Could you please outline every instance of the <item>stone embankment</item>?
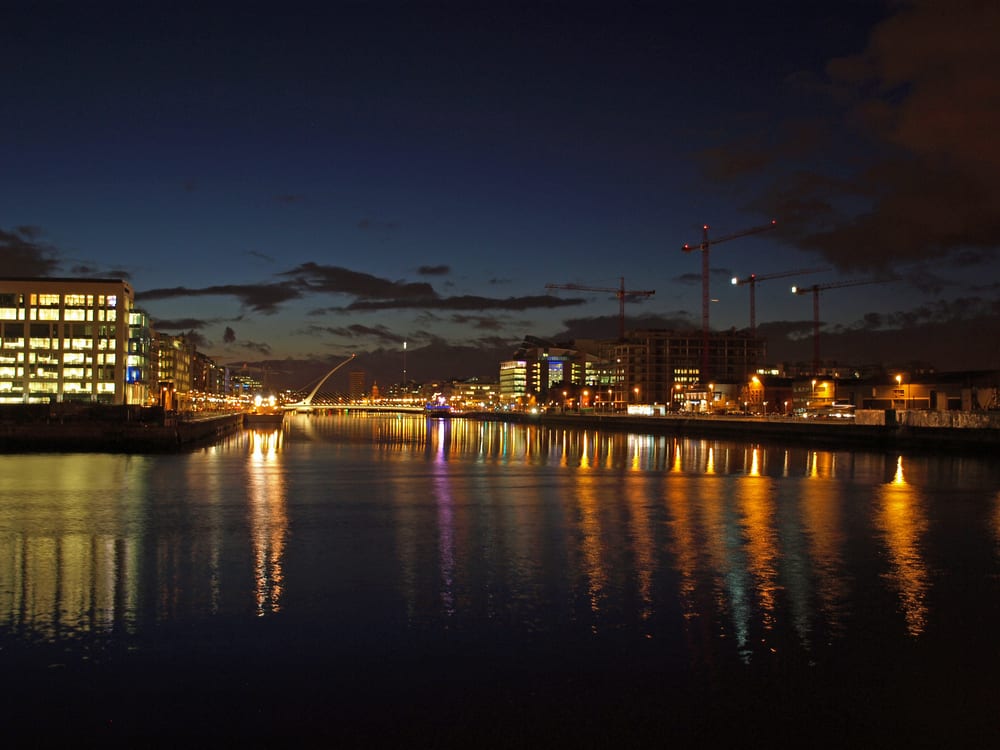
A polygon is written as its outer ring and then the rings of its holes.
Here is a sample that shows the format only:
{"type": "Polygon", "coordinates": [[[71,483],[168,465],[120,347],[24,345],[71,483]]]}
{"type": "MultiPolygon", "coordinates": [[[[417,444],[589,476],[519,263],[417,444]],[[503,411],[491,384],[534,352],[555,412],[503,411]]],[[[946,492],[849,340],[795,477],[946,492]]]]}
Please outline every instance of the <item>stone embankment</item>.
{"type": "Polygon", "coordinates": [[[505,414],[501,413],[466,414],[467,417],[540,424],[551,427],[567,427],[730,440],[806,444],[820,447],[883,450],[914,449],[940,451],[997,451],[1000,447],[1000,413],[955,412],[881,411],[859,411],[854,419],[840,418],[798,418],[778,416],[760,417],[680,415],[655,416],[605,415],[590,413],[505,414]]]}
{"type": "Polygon", "coordinates": [[[111,452],[134,453],[171,452],[214,442],[242,428],[242,414],[222,413],[199,417],[188,415],[182,417],[153,408],[89,406],[56,404],[0,407],[0,452],[111,452]]]}

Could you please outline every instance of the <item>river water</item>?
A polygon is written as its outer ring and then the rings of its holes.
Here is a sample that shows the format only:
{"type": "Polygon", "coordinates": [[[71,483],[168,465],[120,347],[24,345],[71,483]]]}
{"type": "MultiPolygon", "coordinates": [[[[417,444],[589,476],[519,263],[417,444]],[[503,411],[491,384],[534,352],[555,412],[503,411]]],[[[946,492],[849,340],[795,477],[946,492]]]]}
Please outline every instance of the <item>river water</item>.
{"type": "Polygon", "coordinates": [[[289,416],[281,431],[245,431],[217,445],[177,455],[0,455],[0,664],[6,728],[45,741],[56,736],[132,743],[309,741],[338,746],[542,746],[557,742],[582,747],[730,745],[734,742],[788,746],[884,742],[994,747],[1000,738],[1000,462],[989,458],[836,451],[412,416],[289,416]]]}

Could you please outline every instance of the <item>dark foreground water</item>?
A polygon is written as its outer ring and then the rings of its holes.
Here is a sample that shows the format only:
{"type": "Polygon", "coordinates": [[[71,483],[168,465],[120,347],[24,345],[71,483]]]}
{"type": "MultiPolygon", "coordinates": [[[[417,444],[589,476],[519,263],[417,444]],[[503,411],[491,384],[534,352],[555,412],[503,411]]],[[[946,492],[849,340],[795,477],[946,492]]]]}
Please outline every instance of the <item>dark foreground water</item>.
{"type": "Polygon", "coordinates": [[[1000,734],[1000,462],[988,459],[821,451],[412,417],[289,417],[282,432],[246,432],[215,447],[173,456],[65,455],[0,456],[0,694],[7,737],[130,744],[313,744],[327,746],[751,746],[996,746],[1000,734]]]}

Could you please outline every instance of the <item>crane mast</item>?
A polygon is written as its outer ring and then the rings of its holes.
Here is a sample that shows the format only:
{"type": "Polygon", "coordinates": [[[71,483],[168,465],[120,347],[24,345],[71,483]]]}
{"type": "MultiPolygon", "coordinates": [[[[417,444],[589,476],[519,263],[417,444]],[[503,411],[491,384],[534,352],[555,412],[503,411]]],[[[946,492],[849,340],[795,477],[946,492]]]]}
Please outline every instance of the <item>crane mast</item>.
{"type": "Polygon", "coordinates": [[[749,285],[750,309],[750,331],[752,337],[756,338],[755,294],[756,284],[762,281],[799,275],[804,275],[828,271],[828,268],[816,268],[812,269],[803,269],[771,273],[762,275],[752,274],[745,278],[741,279],[737,277],[732,277],[732,284],[738,286],[749,285]]]}
{"type": "Polygon", "coordinates": [[[800,295],[812,293],[813,301],[814,330],[813,335],[813,373],[818,374],[820,367],[820,326],[819,303],[819,293],[824,290],[882,283],[897,280],[894,278],[884,279],[852,280],[822,284],[816,284],[806,287],[793,286],[791,290],[793,294],[800,295]]]}
{"type": "Polygon", "coordinates": [[[654,295],[656,290],[625,290],[624,277],[620,277],[620,284],[618,288],[598,287],[586,286],[572,283],[562,284],[546,284],[545,289],[558,289],[580,291],[586,291],[607,292],[615,294],[619,303],[619,339],[624,340],[625,301],[627,296],[638,297],[646,297],[654,295]]]}
{"type": "Polygon", "coordinates": [[[709,278],[710,274],[709,251],[711,246],[734,239],[770,230],[776,226],[776,220],[772,220],[769,224],[753,227],[714,239],[709,240],[709,225],[703,224],[702,242],[697,245],[684,244],[681,249],[685,252],[701,251],[702,257],[702,355],[700,378],[702,382],[707,382],[708,370],[709,313],[710,299],[709,278]]]}

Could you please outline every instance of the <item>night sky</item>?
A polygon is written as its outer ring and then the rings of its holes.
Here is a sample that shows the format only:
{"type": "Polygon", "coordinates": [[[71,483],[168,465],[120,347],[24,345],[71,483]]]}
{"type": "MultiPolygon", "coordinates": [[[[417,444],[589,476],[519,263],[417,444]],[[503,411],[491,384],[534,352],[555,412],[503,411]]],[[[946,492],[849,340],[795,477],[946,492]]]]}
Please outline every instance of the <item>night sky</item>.
{"type": "Polygon", "coordinates": [[[855,364],[929,362],[941,370],[1000,366],[1000,58],[995,51],[1000,15],[996,2],[546,3],[421,3],[237,4],[8,2],[0,5],[0,251],[4,276],[125,276],[160,331],[190,334],[200,349],[224,363],[314,358],[333,362],[357,351],[359,365],[392,380],[406,340],[412,378],[491,376],[526,334],[559,339],[616,335],[618,304],[611,293],[547,290],[546,283],[656,291],[626,304],[627,327],[701,328],[700,256],[680,248],[700,241],[703,223],[719,238],[777,219],[777,229],[721,243],[711,250],[713,329],[745,328],[749,321],[749,290],[730,285],[730,277],[827,267],[822,273],[766,281],[757,288],[757,323],[774,359],[811,358],[812,297],[791,295],[790,286],[872,280],[822,293],[823,355],[855,364]]]}

